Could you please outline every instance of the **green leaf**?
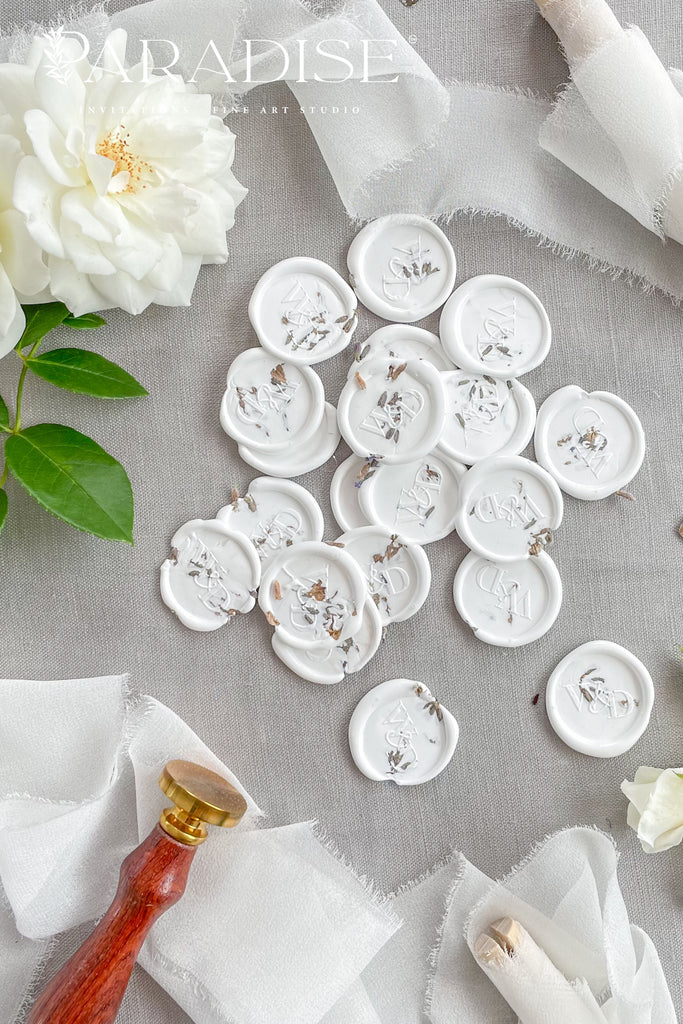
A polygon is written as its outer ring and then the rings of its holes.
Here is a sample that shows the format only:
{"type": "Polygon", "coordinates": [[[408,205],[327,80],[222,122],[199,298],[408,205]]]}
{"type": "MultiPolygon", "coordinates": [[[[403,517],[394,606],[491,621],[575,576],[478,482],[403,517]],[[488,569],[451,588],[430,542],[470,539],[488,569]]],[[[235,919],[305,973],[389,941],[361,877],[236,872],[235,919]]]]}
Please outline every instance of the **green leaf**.
{"type": "Polygon", "coordinates": [[[16,347],[19,352],[40,340],[48,333],[64,322],[67,316],[71,315],[67,307],[61,301],[43,304],[22,306],[26,319],[26,327],[22,336],[16,347]]]}
{"type": "Polygon", "coordinates": [[[75,329],[96,329],[106,325],[106,320],[94,313],[89,313],[76,317],[70,314],[63,321],[64,325],[68,326],[75,329]]]}
{"type": "Polygon", "coordinates": [[[5,453],[9,469],[22,486],[49,512],[77,528],[105,539],[122,540],[132,544],[133,498],[129,478],[120,463],[102,449],[96,442],[72,428],[54,424],[39,424],[25,429],[7,439],[5,453]]]}
{"type": "Polygon", "coordinates": [[[8,506],[8,501],[6,492],[4,489],[0,489],[0,532],[1,534],[5,522],[8,506]]]}
{"type": "Polygon", "coordinates": [[[9,412],[6,404],[0,395],[0,429],[8,429],[10,424],[9,423],[9,412]]]}
{"type": "Polygon", "coordinates": [[[77,348],[62,348],[49,351],[27,360],[29,368],[41,378],[61,388],[77,393],[103,398],[122,398],[143,396],[148,393],[132,376],[114,363],[95,353],[77,348]]]}

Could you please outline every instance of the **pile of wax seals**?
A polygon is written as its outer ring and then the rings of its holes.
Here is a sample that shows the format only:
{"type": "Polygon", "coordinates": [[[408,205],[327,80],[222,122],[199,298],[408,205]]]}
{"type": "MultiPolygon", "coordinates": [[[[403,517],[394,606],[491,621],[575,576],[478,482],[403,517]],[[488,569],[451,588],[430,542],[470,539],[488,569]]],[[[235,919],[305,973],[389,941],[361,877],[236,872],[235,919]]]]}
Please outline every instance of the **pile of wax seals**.
{"type": "Polygon", "coordinates": [[[327,264],[312,258],[287,259],[271,267],[255,285],[248,312],[260,345],[240,353],[230,367],[220,413],[222,427],[238,444],[241,457],[262,474],[210,520],[193,520],[175,533],[171,556],[162,567],[162,597],[188,627],[213,630],[258,603],[274,631],[272,642],[277,656],[304,680],[333,684],[366,665],[380,644],[384,627],[414,615],[427,599],[432,576],[424,546],[455,531],[470,550],[455,572],[454,605],[478,638],[493,645],[520,646],[539,638],[551,627],[560,610],[563,585],[546,549],[563,518],[562,491],[591,501],[617,492],[635,476],[646,453],[643,431],[635,412],[618,396],[567,385],[550,396],[538,411],[530,391],[517,379],[543,362],[551,347],[551,325],[542,303],[527,286],[510,278],[488,274],[472,278],[453,291],[457,264],[451,244],[435,223],[416,215],[391,215],[370,223],[358,233],[348,252],[350,286],[327,264]],[[354,347],[354,358],[335,411],[313,366],[348,347],[358,324],[356,300],[391,322],[354,347]],[[329,497],[342,535],[323,543],[323,517],[313,495],[288,479],[319,467],[333,455],[342,436],[354,453],[335,470],[329,497]],[[442,307],[439,337],[412,324],[442,307]],[[533,436],[537,462],[519,456],[533,436]]]}

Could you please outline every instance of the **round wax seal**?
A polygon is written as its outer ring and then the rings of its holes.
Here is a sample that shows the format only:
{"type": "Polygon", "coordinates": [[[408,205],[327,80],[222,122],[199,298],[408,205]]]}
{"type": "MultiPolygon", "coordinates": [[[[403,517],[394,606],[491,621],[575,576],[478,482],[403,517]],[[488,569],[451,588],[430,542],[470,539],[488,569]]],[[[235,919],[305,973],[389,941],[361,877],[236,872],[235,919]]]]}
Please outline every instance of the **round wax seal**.
{"type": "Polygon", "coordinates": [[[357,323],[357,301],[352,290],[336,271],[322,261],[313,258],[297,257],[282,261],[269,269],[259,280],[249,301],[249,317],[262,346],[276,357],[298,364],[314,364],[329,358],[341,351],[348,345],[357,323]]]}
{"type": "Polygon", "coordinates": [[[382,217],[366,225],[353,240],[348,252],[347,261],[351,282],[359,299],[368,309],[387,320],[410,324],[427,316],[444,303],[453,289],[456,273],[456,261],[452,246],[443,232],[431,221],[419,215],[397,214],[382,217]]]}
{"type": "Polygon", "coordinates": [[[161,566],[161,596],[165,603],[188,628],[200,631],[214,630],[222,626],[238,613],[248,612],[254,607],[256,589],[259,585],[261,570],[259,559],[253,546],[244,534],[231,530],[222,521],[195,519],[183,525],[173,536],[171,555],[161,566]]]}
{"type": "Polygon", "coordinates": [[[454,582],[454,601],[460,615],[480,640],[495,646],[515,647],[530,643],[544,635],[556,620],[562,601],[562,586],[559,573],[550,556],[541,551],[537,557],[513,562],[499,563],[470,552],[459,565],[454,582]]]}
{"type": "Polygon", "coordinates": [[[653,682],[645,666],[628,650],[610,641],[593,641],[578,647],[560,662],[550,677],[546,692],[546,707],[551,724],[558,735],[567,745],[582,753],[597,757],[615,757],[628,751],[642,735],[648,725],[654,698],[653,682]]]}
{"type": "Polygon", "coordinates": [[[589,394],[573,384],[556,391],[544,402],[539,411],[534,444],[537,459],[553,476],[565,492],[581,499],[594,500],[603,498],[626,486],[640,469],[645,453],[645,439],[641,423],[632,408],[619,397],[608,392],[597,391],[589,394]]]}
{"type": "Polygon", "coordinates": [[[457,532],[465,544],[482,557],[502,562],[513,562],[539,553],[552,539],[552,532],[560,526],[563,514],[563,499],[555,480],[537,464],[519,456],[495,456],[483,460],[468,470],[461,481],[460,500],[455,524],[457,532]]]}
{"type": "Polygon", "coordinates": [[[372,477],[376,471],[377,465],[373,460],[365,459],[352,455],[338,466],[332,478],[330,489],[330,500],[335,520],[341,529],[345,531],[368,525],[370,521],[361,509],[359,502],[360,491],[372,477]]]}
{"type": "Polygon", "coordinates": [[[438,449],[469,466],[491,455],[515,455],[520,453],[529,442],[533,433],[536,416],[535,403],[530,391],[516,380],[500,380],[461,370],[453,370],[442,375],[446,398],[446,415],[438,449]]]}
{"type": "Polygon", "coordinates": [[[306,489],[291,481],[260,477],[251,482],[244,498],[235,494],[232,502],[220,509],[216,518],[226,523],[231,529],[239,531],[249,537],[263,563],[282,549],[303,541],[322,540],[324,529],[323,514],[316,500],[306,489]]]}
{"type": "Polygon", "coordinates": [[[435,447],[442,430],[444,418],[444,392],[440,373],[432,365],[420,359],[398,363],[391,359],[377,358],[366,361],[344,387],[339,398],[337,411],[339,426],[343,437],[355,453],[361,456],[371,455],[388,463],[408,462],[427,454],[435,447]]]}
{"type": "Polygon", "coordinates": [[[275,477],[286,478],[298,476],[316,469],[330,459],[338,446],[341,439],[337,423],[337,413],[333,406],[325,401],[323,409],[324,414],[322,423],[316,433],[284,451],[276,452],[257,450],[245,445],[239,445],[238,450],[241,457],[245,462],[262,473],[275,477]]]}
{"type": "Polygon", "coordinates": [[[349,743],[352,756],[357,767],[365,776],[374,781],[392,781],[399,785],[417,785],[431,780],[446,768],[453,756],[459,738],[459,727],[453,715],[440,703],[423,683],[404,679],[394,679],[377,685],[365,695],[354,710],[349,726],[349,743]]]}
{"type": "Polygon", "coordinates": [[[545,309],[536,295],[525,285],[511,278],[495,275],[483,275],[469,279],[453,293],[442,311],[440,323],[440,337],[446,353],[456,365],[473,373],[483,373],[502,379],[518,377],[539,365],[547,356],[551,342],[551,326],[545,309]]]}
{"type": "Polygon", "coordinates": [[[438,336],[428,331],[411,325],[391,324],[378,329],[364,341],[355,344],[355,359],[347,373],[350,379],[359,368],[357,364],[374,357],[389,358],[397,362],[409,361],[417,358],[427,360],[440,371],[453,370],[453,365],[446,356],[438,336]]]}
{"type": "Polygon", "coordinates": [[[431,570],[428,558],[422,548],[406,541],[382,527],[370,526],[349,531],[339,537],[336,542],[356,560],[365,576],[370,594],[379,611],[384,625],[397,621],[403,621],[416,614],[427,598],[431,583],[431,570]]]}
{"type": "Polygon", "coordinates": [[[324,391],[322,382],[315,372],[309,368],[275,361],[272,356],[261,348],[253,348],[240,353],[233,362],[228,372],[227,387],[221,404],[220,421],[225,432],[239,443],[247,445],[253,450],[266,452],[283,451],[313,435],[322,422],[324,409],[324,391]]]}
{"type": "Polygon", "coordinates": [[[359,491],[360,508],[372,523],[397,533],[405,540],[420,544],[426,544],[443,538],[454,531],[458,505],[460,481],[466,468],[435,451],[422,459],[399,465],[380,465],[375,473],[359,491]]]}
{"type": "Polygon", "coordinates": [[[363,609],[367,594],[366,582],[357,562],[341,548],[321,542],[305,542],[280,551],[265,565],[259,595],[259,604],[268,621],[289,645],[301,648],[315,646],[332,647],[354,635],[362,627],[363,609]]]}
{"type": "Polygon", "coordinates": [[[382,638],[382,622],[378,611],[371,598],[366,598],[364,609],[362,626],[357,633],[331,648],[311,648],[305,649],[294,647],[284,641],[277,631],[273,632],[272,641],[273,650],[283,663],[304,680],[325,685],[335,684],[343,681],[346,675],[358,671],[368,663],[377,651],[382,638]]]}

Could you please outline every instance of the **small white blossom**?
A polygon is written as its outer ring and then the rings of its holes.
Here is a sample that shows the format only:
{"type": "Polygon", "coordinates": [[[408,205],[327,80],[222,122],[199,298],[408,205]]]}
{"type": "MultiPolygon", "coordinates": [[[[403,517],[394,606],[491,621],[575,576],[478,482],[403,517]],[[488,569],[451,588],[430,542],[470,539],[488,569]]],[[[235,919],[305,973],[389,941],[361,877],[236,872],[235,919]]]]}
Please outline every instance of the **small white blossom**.
{"type": "Polygon", "coordinates": [[[681,843],[683,839],[683,768],[663,770],[644,766],[638,768],[633,782],[623,781],[621,789],[630,801],[627,816],[628,825],[636,831],[645,852],[654,853],[666,850],[681,843]]]}

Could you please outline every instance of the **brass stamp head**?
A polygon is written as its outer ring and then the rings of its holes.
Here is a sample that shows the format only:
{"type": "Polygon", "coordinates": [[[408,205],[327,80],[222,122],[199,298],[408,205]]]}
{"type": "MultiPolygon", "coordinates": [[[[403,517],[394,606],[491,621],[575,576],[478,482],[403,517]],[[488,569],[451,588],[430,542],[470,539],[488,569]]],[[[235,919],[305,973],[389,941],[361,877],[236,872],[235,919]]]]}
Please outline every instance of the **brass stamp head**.
{"type": "Polygon", "coordinates": [[[247,808],[246,800],[229,782],[211,770],[185,760],[173,760],[165,766],[159,780],[160,787],[175,805],[165,809],[160,815],[160,825],[171,837],[188,845],[200,845],[207,837],[206,824],[229,828],[235,826],[242,818],[247,808]]]}

